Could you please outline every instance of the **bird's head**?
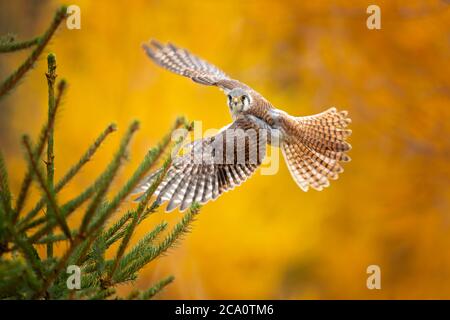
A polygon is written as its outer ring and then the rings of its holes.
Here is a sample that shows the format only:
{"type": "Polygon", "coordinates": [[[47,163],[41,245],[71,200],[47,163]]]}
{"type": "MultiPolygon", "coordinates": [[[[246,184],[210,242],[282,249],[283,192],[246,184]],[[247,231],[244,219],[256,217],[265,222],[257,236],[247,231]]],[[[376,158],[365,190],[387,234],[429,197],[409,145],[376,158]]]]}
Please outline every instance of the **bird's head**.
{"type": "Polygon", "coordinates": [[[250,95],[244,90],[240,88],[235,88],[228,93],[227,97],[228,101],[228,105],[232,114],[236,114],[235,115],[248,110],[250,108],[251,100],[250,95]]]}

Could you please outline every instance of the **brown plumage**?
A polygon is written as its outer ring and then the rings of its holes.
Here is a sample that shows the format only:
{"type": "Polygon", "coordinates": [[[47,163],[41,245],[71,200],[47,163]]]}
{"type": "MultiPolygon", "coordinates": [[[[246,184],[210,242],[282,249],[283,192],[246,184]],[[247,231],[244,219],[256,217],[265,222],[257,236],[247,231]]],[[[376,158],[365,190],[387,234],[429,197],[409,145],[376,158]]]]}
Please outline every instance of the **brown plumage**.
{"type": "MultiPolygon", "coordinates": [[[[184,49],[179,48],[171,44],[163,45],[153,40],[143,46],[148,56],[157,64],[175,73],[189,78],[198,83],[218,87],[227,94],[229,108],[234,121],[214,136],[194,141],[189,152],[182,156],[176,157],[166,176],[156,191],[157,199],[160,203],[167,201],[167,212],[179,207],[182,212],[194,202],[204,203],[215,199],[223,193],[239,185],[252,175],[263,160],[267,143],[280,146],[292,177],[302,190],[307,191],[309,187],[320,190],[329,185],[329,180],[335,180],[343,170],[341,163],[351,161],[346,152],[352,148],[346,140],[351,134],[351,130],[346,128],[350,122],[346,111],[338,112],[334,107],[314,116],[294,117],[276,108],[260,94],[241,82],[231,78],[218,68],[184,49]]],[[[145,191],[155,179],[155,174],[151,174],[137,189],[136,193],[145,191]]]]}
{"type": "Polygon", "coordinates": [[[281,147],[288,166],[292,175],[302,190],[307,191],[309,186],[317,190],[321,190],[329,185],[329,179],[334,180],[338,178],[338,174],[344,171],[340,162],[348,162],[351,158],[345,153],[352,148],[345,140],[351,134],[351,130],[345,128],[351,122],[345,111],[337,112],[334,107],[324,112],[313,116],[299,117],[294,120],[287,118],[283,118],[283,126],[286,131],[286,139],[282,142],[281,147]]]}

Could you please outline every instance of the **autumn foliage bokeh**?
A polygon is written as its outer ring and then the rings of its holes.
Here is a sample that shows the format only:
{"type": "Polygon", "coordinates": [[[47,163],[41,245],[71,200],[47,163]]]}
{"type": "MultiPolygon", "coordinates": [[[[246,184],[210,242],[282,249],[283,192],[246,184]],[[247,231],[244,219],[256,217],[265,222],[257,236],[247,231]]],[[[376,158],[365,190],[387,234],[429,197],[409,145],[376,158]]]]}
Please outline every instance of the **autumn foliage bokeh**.
{"type": "MultiPolygon", "coordinates": [[[[70,86],[56,123],[55,166],[60,174],[68,169],[106,125],[114,120],[123,131],[132,119],[140,119],[142,127],[131,150],[130,163],[116,182],[119,187],[148,150],[168,129],[177,115],[184,115],[193,120],[202,120],[202,130],[222,127],[231,121],[223,94],[216,89],[201,86],[156,67],[145,55],[139,45],[150,38],[173,42],[211,61],[232,76],[250,85],[263,94],[276,106],[293,115],[307,115],[320,112],[332,106],[348,110],[352,120],[352,159],[339,179],[323,192],[302,192],[292,180],[283,160],[276,175],[264,176],[257,174],[239,188],[204,206],[193,230],[177,249],[144,270],[137,282],[120,290],[128,291],[133,285],[144,288],[163,275],[173,274],[177,279],[159,298],[284,298],[288,299],[309,298],[450,298],[450,41],[450,4],[446,1],[173,1],[70,1],[81,8],[81,30],[60,29],[47,50],[56,53],[59,74],[68,80],[70,86]],[[366,9],[369,4],[379,4],[382,14],[382,30],[368,30],[366,9]],[[380,265],[382,274],[382,290],[368,290],[366,268],[372,264],[380,265]]],[[[0,147],[5,153],[13,191],[17,194],[25,167],[20,141],[22,132],[36,135],[46,116],[45,62],[41,60],[17,89],[0,102],[0,147]]],[[[24,39],[38,35],[46,28],[60,1],[22,1],[0,1],[0,34],[11,32],[24,39]]],[[[118,140],[119,134],[106,143],[78,179],[74,180],[60,196],[65,199],[82,189],[109,160],[118,140]]],[[[2,79],[16,68],[28,53],[1,55],[0,74],[2,79]]],[[[180,214],[176,211],[169,214],[158,212],[139,229],[138,237],[159,220],[177,221],[180,214]]]]}

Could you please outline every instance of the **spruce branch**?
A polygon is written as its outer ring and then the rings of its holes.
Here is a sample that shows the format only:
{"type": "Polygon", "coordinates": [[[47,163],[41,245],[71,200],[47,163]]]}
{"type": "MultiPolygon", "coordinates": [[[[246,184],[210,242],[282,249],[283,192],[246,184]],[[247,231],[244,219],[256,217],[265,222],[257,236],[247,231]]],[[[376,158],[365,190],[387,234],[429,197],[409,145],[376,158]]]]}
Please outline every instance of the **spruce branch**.
{"type": "Polygon", "coordinates": [[[23,293],[19,293],[17,289],[26,287],[29,284],[23,280],[26,279],[26,265],[23,261],[17,260],[8,260],[4,259],[0,266],[0,274],[3,276],[0,282],[0,299],[10,298],[9,297],[19,298],[23,293]]]}
{"type": "MultiPolygon", "coordinates": [[[[82,223],[80,229],[80,234],[84,235],[91,220],[100,202],[103,198],[110,185],[112,180],[115,176],[121,164],[126,152],[129,143],[133,135],[139,128],[139,123],[135,120],[130,126],[126,134],[121,143],[120,147],[113,160],[108,167],[108,168],[104,177],[100,183],[98,192],[92,201],[85,214],[83,218],[82,223]]],[[[94,229],[90,230],[93,231],[94,229]]]]}
{"type": "Polygon", "coordinates": [[[143,198],[139,203],[138,207],[132,215],[132,220],[129,225],[124,232],[124,237],[121,243],[112,267],[109,274],[108,281],[112,279],[122,257],[134,231],[146,207],[149,200],[156,190],[157,186],[160,184],[168,169],[170,165],[170,161],[166,161],[163,171],[159,175],[155,182],[153,182],[152,186],[147,190],[143,198]]]}
{"type": "MultiPolygon", "coordinates": [[[[132,217],[133,211],[127,211],[127,213],[125,214],[117,221],[97,238],[96,242],[102,242],[102,245],[105,251],[114,243],[118,240],[122,238],[125,234],[126,229],[123,228],[128,221],[132,217]]],[[[86,260],[93,258],[96,254],[92,251],[86,256],[86,260]]],[[[94,242],[94,246],[96,245],[94,242]]]]}
{"type": "Polygon", "coordinates": [[[21,235],[17,234],[12,226],[8,225],[7,227],[8,231],[12,236],[15,243],[22,252],[28,265],[29,264],[34,273],[39,277],[37,278],[43,278],[42,263],[40,258],[36,250],[31,243],[27,239],[26,235],[21,235]]]}
{"type": "Polygon", "coordinates": [[[142,215],[142,219],[144,219],[149,215],[156,212],[160,205],[158,201],[154,201],[151,206],[146,209],[143,216],[142,215]]]}
{"type": "Polygon", "coordinates": [[[66,17],[67,13],[67,9],[65,6],[61,6],[56,12],[52,21],[49,27],[43,35],[39,39],[36,47],[31,54],[20,67],[11,74],[0,86],[0,99],[3,97],[15,87],[23,77],[33,66],[48,43],[58,27],[61,23],[66,17]]]}
{"type": "Polygon", "coordinates": [[[199,212],[201,207],[199,203],[193,203],[186,214],[185,214],[180,222],[173,228],[171,233],[160,243],[156,249],[156,254],[157,256],[161,253],[166,251],[179,240],[182,235],[190,231],[190,227],[195,218],[199,212]]]}
{"type": "Polygon", "coordinates": [[[0,36],[0,46],[4,46],[12,43],[16,40],[16,36],[13,34],[10,33],[0,36]]]}
{"type": "MultiPolygon", "coordinates": [[[[103,142],[109,134],[117,130],[116,125],[111,123],[98,137],[94,142],[88,149],[81,157],[77,163],[71,167],[68,171],[56,184],[54,189],[57,194],[62,189],[82,168],[86,163],[90,161],[93,156],[103,142]]],[[[45,198],[41,198],[37,205],[19,222],[22,231],[25,231],[42,223],[46,221],[45,218],[41,218],[32,222],[31,224],[28,224],[29,221],[36,216],[36,215],[42,208],[45,203],[45,198]]]]}
{"type": "MultiPolygon", "coordinates": [[[[118,250],[107,280],[110,281],[113,277],[120,262],[133,233],[136,227],[140,221],[150,199],[156,190],[157,186],[161,183],[169,168],[172,162],[171,157],[168,157],[163,166],[159,171],[155,180],[148,190],[147,190],[139,203],[138,207],[133,214],[132,220],[124,234],[124,237],[118,250]]],[[[158,146],[156,151],[157,155],[152,158],[160,157],[163,148],[167,146],[170,140],[169,135],[167,135],[163,140],[163,142],[158,146]]],[[[182,143],[188,133],[186,132],[177,142],[175,146],[175,155],[182,143]]],[[[183,123],[185,122],[184,119],[178,118],[172,131],[179,127],[183,123]]],[[[141,180],[144,173],[140,171],[142,164],[137,171],[141,173],[137,175],[141,180]]],[[[151,164],[155,162],[155,159],[151,159],[153,160],[151,164]]]]}
{"type": "Polygon", "coordinates": [[[58,182],[55,187],[55,191],[58,192],[77,174],[86,163],[90,161],[95,153],[107,137],[110,134],[117,130],[116,124],[110,124],[97,138],[93,143],[74,166],[70,168],[68,172],[58,182]]]}
{"type": "MultiPolygon", "coordinates": [[[[66,217],[85,201],[96,191],[100,188],[101,184],[105,182],[104,181],[110,174],[111,169],[110,165],[101,176],[88,188],[81,194],[75,198],[71,200],[62,207],[63,216],[66,217]]],[[[32,242],[36,242],[43,236],[46,234],[54,227],[55,223],[51,221],[47,223],[47,225],[42,228],[38,231],[30,238],[32,242]]],[[[115,159],[112,163],[119,161],[115,159]]]]}
{"type": "MultiPolygon", "coordinates": [[[[56,74],[56,60],[55,55],[51,53],[47,56],[48,66],[48,71],[46,74],[48,86],[48,123],[50,123],[52,116],[55,112],[55,92],[54,87],[57,75],[56,74]]],[[[47,174],[47,184],[50,190],[53,192],[54,186],[54,149],[54,126],[51,126],[47,135],[47,158],[46,162],[47,174]]],[[[47,206],[47,210],[49,209],[47,206]]]]}
{"type": "MultiPolygon", "coordinates": [[[[99,184],[99,180],[79,195],[74,198],[75,199],[70,200],[62,206],[61,211],[62,216],[66,219],[72,213],[87,200],[93,195],[96,190],[96,186],[100,185],[99,184]]],[[[22,230],[26,230],[39,225],[45,222],[45,225],[37,231],[30,237],[30,241],[33,243],[37,242],[40,239],[56,226],[56,222],[53,220],[49,220],[44,217],[35,220],[22,230]]]]}
{"type": "Polygon", "coordinates": [[[106,263],[105,264],[105,259],[106,243],[103,241],[95,241],[92,247],[91,253],[92,252],[93,253],[92,258],[95,262],[95,271],[97,274],[99,278],[101,278],[103,273],[104,272],[106,263]]]}
{"type": "MultiPolygon", "coordinates": [[[[53,111],[48,118],[47,122],[41,129],[38,141],[33,153],[36,159],[40,159],[49,135],[54,125],[56,114],[58,109],[60,105],[61,98],[58,98],[54,106],[53,111]]],[[[16,207],[14,211],[13,222],[14,223],[17,221],[26,199],[32,179],[32,171],[28,170],[26,173],[22,182],[18,198],[16,203],[16,207]]],[[[65,85],[61,85],[59,90],[58,97],[62,96],[66,87],[65,85]]]]}
{"type": "MultiPolygon", "coordinates": [[[[134,211],[129,211],[124,215],[103,234],[100,236],[105,239],[106,249],[107,249],[113,244],[117,241],[123,238],[127,231],[127,227],[124,226],[129,223],[129,221],[133,216],[134,211]]],[[[159,206],[155,201],[150,207],[145,210],[138,222],[139,225],[150,213],[154,213],[159,206]]]]}
{"type": "MultiPolygon", "coordinates": [[[[70,237],[65,234],[54,235],[49,232],[57,224],[56,217],[47,220],[44,227],[31,237],[26,239],[28,246],[15,237],[16,247],[32,258],[30,251],[25,251],[29,246],[33,247],[32,243],[45,244],[73,239],[63,256],[58,258],[42,276],[37,275],[36,263],[32,264],[35,276],[31,276],[35,284],[34,288],[30,293],[30,297],[37,299],[43,297],[80,297],[80,294],[70,295],[66,290],[63,270],[69,264],[84,265],[82,278],[83,288],[90,286],[95,289],[86,291],[86,298],[107,298],[114,294],[112,290],[115,285],[136,279],[136,272],[149,262],[162,254],[175,244],[180,237],[189,230],[189,226],[198,210],[199,206],[193,205],[189,211],[164,239],[161,243],[155,243],[157,238],[167,227],[167,222],[160,223],[125,254],[126,249],[132,234],[139,223],[151,212],[155,211],[159,205],[155,202],[147,209],[147,203],[166,173],[171,164],[171,158],[166,159],[155,180],[135,210],[129,211],[107,230],[103,230],[104,224],[109,216],[125,198],[147,172],[163,151],[160,144],[157,148],[149,151],[144,160],[126,184],[113,198],[112,202],[103,202],[103,197],[98,199],[99,203],[85,232],[71,230],[70,237]],[[122,237],[121,248],[116,255],[116,259],[105,261],[104,257],[107,247],[122,237]],[[110,205],[116,201],[118,205],[110,205]]],[[[137,122],[135,126],[131,125],[121,142],[119,150],[107,168],[92,186],[97,198],[101,185],[108,179],[110,184],[115,173],[121,163],[132,135],[137,128],[137,122]]],[[[66,205],[58,207],[56,200],[52,202],[51,193],[46,184],[42,170],[38,168],[28,137],[24,137],[24,141],[32,172],[44,193],[46,200],[50,200],[51,208],[56,214],[60,212],[65,221],[68,213],[66,205]]],[[[141,297],[151,297],[171,281],[163,281],[139,296],[141,297]]],[[[179,147],[183,137],[176,142],[175,148],[179,147]]]]}
{"type": "MultiPolygon", "coordinates": [[[[175,123],[171,132],[163,138],[162,142],[156,147],[148,152],[143,161],[127,182],[123,188],[119,191],[108,206],[104,210],[100,211],[97,221],[94,222],[90,228],[92,230],[96,230],[101,227],[110,216],[118,207],[123,200],[132,192],[145,175],[155,163],[159,158],[169,143],[172,132],[180,126],[185,123],[184,118],[178,118],[175,123]]],[[[185,135],[188,133],[186,131],[185,135]]],[[[185,137],[184,135],[183,141],[185,137]]]]}
{"type": "Polygon", "coordinates": [[[36,290],[32,296],[32,299],[38,299],[42,297],[56,278],[58,277],[60,273],[66,265],[70,257],[73,252],[78,246],[82,241],[79,237],[75,237],[70,246],[63,256],[59,259],[58,264],[54,267],[46,278],[44,278],[44,281],[41,287],[37,290],[36,290]]]}
{"type": "MultiPolygon", "coordinates": [[[[94,183],[87,188],[80,194],[63,205],[61,211],[63,216],[66,218],[93,195],[99,188],[106,175],[108,174],[108,167],[94,182],[94,183]]],[[[83,156],[80,160],[58,183],[55,188],[56,191],[60,191],[64,186],[81,168],[92,156],[106,137],[107,135],[116,130],[114,123],[108,127],[83,156]]],[[[54,227],[54,223],[45,219],[44,216],[33,221],[27,225],[22,227],[21,230],[24,231],[37,226],[47,221],[47,225],[40,229],[31,237],[31,241],[34,242],[38,240],[50,230],[54,227]]],[[[42,199],[34,209],[29,213],[25,219],[25,221],[30,219],[36,215],[42,207],[46,199],[42,199]]]]}
{"type": "MultiPolygon", "coordinates": [[[[198,206],[194,205],[167,234],[168,223],[163,221],[157,224],[131,247],[130,241],[141,222],[159,208],[158,198],[149,206],[150,200],[156,189],[164,178],[172,162],[170,155],[158,170],[147,176],[148,172],[158,164],[170,145],[174,130],[182,126],[191,131],[192,127],[183,117],[177,118],[171,129],[154,148],[150,149],[126,183],[110,198],[106,196],[118,172],[127,157],[128,147],[138,127],[137,120],[130,125],[111,161],[90,185],[64,204],[58,203],[58,194],[80,171],[93,156],[110,133],[116,130],[114,125],[109,125],[74,165],[56,183],[55,178],[55,138],[54,125],[57,112],[68,83],[64,80],[56,82],[56,59],[54,54],[48,54],[47,61],[48,108],[46,124],[42,127],[35,145],[27,135],[23,137],[27,167],[17,199],[13,204],[4,158],[0,152],[0,254],[9,253],[0,257],[0,299],[106,299],[110,298],[121,299],[116,292],[116,286],[137,279],[137,272],[148,263],[165,253],[169,248],[173,247],[189,227],[198,211],[198,206]],[[153,184],[140,196],[138,206],[127,211],[107,228],[107,222],[118,210],[145,177],[153,184]],[[81,280],[82,288],[75,293],[66,286],[67,275],[65,271],[68,265],[78,265],[82,270],[81,280]],[[24,208],[34,179],[41,193],[40,200],[31,205],[31,210],[21,217],[24,208]],[[79,228],[69,228],[67,218],[89,200],[79,228]],[[53,245],[64,241],[68,248],[60,255],[53,255],[53,245]],[[120,242],[111,260],[105,260],[107,249],[116,242],[120,242]],[[47,258],[42,260],[36,249],[40,245],[47,246],[47,258]],[[42,209],[46,214],[38,216],[42,209]],[[46,146],[46,156],[42,155],[46,146]]],[[[51,26],[42,37],[20,42],[15,40],[12,36],[0,38],[0,52],[11,52],[35,46],[30,56],[0,87],[0,98],[15,87],[35,62],[66,15],[64,6],[58,10],[51,26]]],[[[160,280],[151,288],[142,292],[135,290],[129,294],[128,299],[146,299],[152,297],[173,281],[173,276],[160,280]]],[[[175,143],[175,155],[185,136],[175,143]]]]}
{"type": "Polygon", "coordinates": [[[147,173],[155,164],[159,159],[169,144],[173,131],[175,130],[185,123],[184,118],[177,118],[171,130],[162,140],[157,146],[149,151],[144,158],[144,159],[133,174],[131,178],[127,181],[122,189],[118,192],[104,212],[100,213],[100,219],[99,223],[103,223],[115,209],[117,209],[120,203],[135,189],[138,184],[144,177],[147,173]]]}
{"type": "MultiPolygon", "coordinates": [[[[56,74],[56,58],[54,54],[50,53],[47,58],[48,67],[48,71],[46,75],[48,86],[48,122],[50,122],[51,117],[54,112],[55,106],[55,93],[54,87],[57,75],[56,74]]],[[[49,130],[47,137],[47,158],[46,162],[47,176],[47,186],[51,194],[54,194],[54,125],[49,130]]],[[[49,242],[51,243],[47,243],[47,258],[51,258],[53,255],[53,243],[49,242]]],[[[46,215],[56,215],[52,211],[53,207],[49,199],[47,201],[46,215]]],[[[49,235],[51,235],[53,231],[49,231],[49,235]]],[[[70,235],[70,231],[68,234],[70,235]]]]}
{"type": "Polygon", "coordinates": [[[52,217],[57,221],[65,235],[72,241],[72,238],[70,230],[67,224],[65,219],[61,215],[54,193],[49,187],[44,180],[44,176],[35,159],[33,155],[31,144],[28,136],[23,136],[23,143],[26,149],[28,158],[29,164],[34,172],[38,182],[44,193],[47,199],[52,217]]]}
{"type": "MultiPolygon", "coordinates": [[[[9,188],[8,175],[6,168],[6,166],[2,152],[0,150],[0,202],[2,210],[0,211],[5,215],[0,217],[0,228],[4,227],[3,226],[2,222],[5,218],[9,220],[12,218],[11,193],[9,188]]],[[[0,232],[0,237],[2,234],[0,232]]],[[[1,236],[0,239],[1,241],[1,236]]]]}
{"type": "MultiPolygon", "coordinates": [[[[45,244],[71,240],[64,234],[51,234],[49,233],[48,235],[35,242],[37,244],[45,244]]],[[[77,232],[73,231],[70,233],[72,234],[72,238],[76,236],[77,232]]]]}
{"type": "MultiPolygon", "coordinates": [[[[159,224],[151,231],[144,236],[122,259],[121,255],[123,255],[124,251],[119,255],[120,251],[119,247],[118,253],[114,261],[113,267],[110,272],[112,277],[118,265],[120,265],[119,269],[122,269],[132,261],[136,259],[148,248],[152,246],[155,240],[162,232],[166,230],[168,223],[164,221],[159,224]]],[[[120,246],[126,248],[126,245],[129,241],[128,235],[132,233],[129,231],[127,233],[127,237],[124,238],[120,246]]],[[[129,228],[129,230],[133,230],[135,229],[129,228]]]]}
{"type": "Polygon", "coordinates": [[[121,269],[118,270],[113,280],[116,284],[124,281],[128,281],[138,270],[165,252],[177,242],[183,234],[189,232],[191,223],[193,222],[200,209],[200,204],[194,203],[183,217],[179,223],[178,222],[171,231],[164,239],[161,243],[154,247],[152,246],[148,248],[137,258],[124,265],[121,269]]]}
{"type": "MultiPolygon", "coordinates": [[[[102,199],[117,172],[118,169],[126,152],[129,143],[132,137],[139,127],[138,121],[134,121],[130,126],[121,142],[119,149],[116,153],[112,161],[109,165],[99,184],[99,190],[86,211],[79,232],[72,242],[70,246],[54,269],[50,276],[45,280],[42,289],[35,293],[34,298],[40,298],[52,283],[59,275],[74,251],[84,242],[85,247],[81,251],[80,257],[76,260],[80,260],[92,243],[96,233],[103,223],[97,225],[96,229],[85,230],[89,224],[91,219],[99,206],[102,199]],[[85,226],[83,230],[83,225],[85,226]]],[[[35,234],[31,239],[36,238],[35,234]]]]}
{"type": "MultiPolygon", "coordinates": [[[[108,270],[110,270],[107,277],[102,280],[102,286],[109,286],[113,284],[112,279],[114,273],[125,251],[127,245],[135,228],[149,213],[144,211],[149,200],[164,177],[171,163],[170,156],[165,162],[162,168],[157,171],[157,176],[151,187],[149,188],[140,202],[138,208],[133,212],[128,212],[115,224],[105,233],[101,234],[96,241],[100,242],[105,250],[113,243],[121,238],[125,237],[122,242],[117,252],[116,259],[108,261],[108,270]],[[121,228],[132,218],[133,218],[127,227],[121,228]]],[[[154,149],[149,151],[144,160],[124,187],[115,198],[120,197],[122,201],[141,179],[144,175],[160,156],[169,143],[173,131],[186,122],[184,118],[178,118],[175,123],[170,133],[164,137],[160,144],[154,149]]],[[[162,225],[157,227],[153,232],[151,232],[143,243],[147,243],[151,237],[153,240],[166,226],[165,222],[162,225]]],[[[177,153],[181,143],[185,138],[188,131],[186,131],[182,137],[176,142],[175,147],[177,153]]],[[[86,256],[86,259],[79,261],[83,263],[92,257],[96,254],[92,252],[86,256]]],[[[151,208],[157,208],[154,203],[151,208]]],[[[192,130],[191,125],[187,129],[192,130]]],[[[134,255],[136,251],[132,251],[134,255]]],[[[127,258],[126,262],[130,261],[127,258]]]]}
{"type": "Polygon", "coordinates": [[[160,292],[168,285],[172,282],[173,282],[174,278],[173,276],[169,276],[169,277],[163,279],[159,281],[149,289],[140,294],[140,299],[145,300],[147,300],[153,298],[156,294],[160,292]]]}
{"type": "Polygon", "coordinates": [[[126,298],[126,300],[133,300],[137,299],[140,295],[140,291],[135,289],[130,292],[126,298]]]}
{"type": "Polygon", "coordinates": [[[0,53],[4,53],[17,51],[29,48],[33,46],[38,44],[41,38],[40,37],[36,37],[36,38],[20,42],[14,42],[14,39],[13,41],[0,43],[0,53]]]}
{"type": "Polygon", "coordinates": [[[106,247],[107,248],[114,243],[123,236],[125,231],[123,227],[124,227],[131,218],[133,214],[133,211],[129,211],[125,214],[117,221],[107,230],[103,232],[100,238],[104,241],[105,241],[106,247]]]}
{"type": "MultiPolygon", "coordinates": [[[[105,183],[104,181],[110,174],[110,167],[107,168],[95,181],[92,185],[87,188],[80,194],[63,205],[61,211],[63,216],[66,218],[72,213],[80,206],[100,189],[101,185],[105,183]]],[[[30,238],[33,243],[39,240],[43,236],[49,232],[55,225],[54,221],[48,221],[42,218],[37,219],[27,226],[25,230],[42,223],[47,222],[47,224],[33,234],[30,238]]]]}
{"type": "Polygon", "coordinates": [[[115,294],[116,292],[116,290],[112,288],[106,288],[108,289],[101,290],[99,291],[88,299],[92,300],[102,300],[107,298],[115,294]]]}

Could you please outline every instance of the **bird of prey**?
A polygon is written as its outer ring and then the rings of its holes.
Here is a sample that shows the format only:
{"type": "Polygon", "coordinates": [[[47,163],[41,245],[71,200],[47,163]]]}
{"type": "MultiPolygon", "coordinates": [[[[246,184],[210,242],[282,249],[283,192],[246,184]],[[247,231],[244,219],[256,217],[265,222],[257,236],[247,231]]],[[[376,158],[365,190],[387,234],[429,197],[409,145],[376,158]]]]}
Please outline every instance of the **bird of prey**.
{"type": "MultiPolygon", "coordinates": [[[[285,160],[293,179],[304,192],[310,187],[319,191],[328,186],[330,180],[335,180],[343,170],[341,163],[351,161],[346,153],[352,147],[345,139],[351,135],[351,130],[346,128],[351,121],[346,111],[338,111],[334,107],[315,115],[299,117],[290,115],[274,106],[260,94],[245,84],[228,76],[217,67],[184,49],[170,43],[165,44],[152,40],[142,46],[153,62],[162,67],[202,85],[215,86],[223,90],[227,97],[227,103],[233,122],[219,131],[216,135],[194,141],[191,145],[191,151],[183,155],[176,156],[166,175],[155,192],[158,203],[169,202],[165,211],[171,211],[178,207],[182,211],[189,207],[193,202],[204,203],[215,199],[223,193],[239,185],[252,175],[264,158],[266,144],[275,144],[281,148],[285,160]]],[[[155,179],[155,172],[144,180],[134,192],[145,192],[155,179]]]]}

